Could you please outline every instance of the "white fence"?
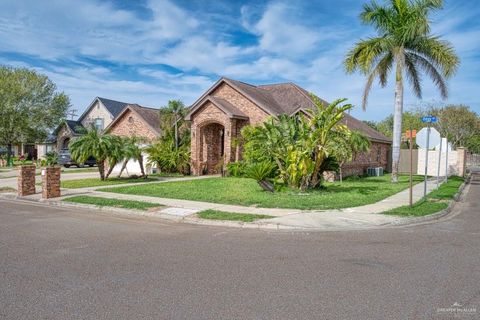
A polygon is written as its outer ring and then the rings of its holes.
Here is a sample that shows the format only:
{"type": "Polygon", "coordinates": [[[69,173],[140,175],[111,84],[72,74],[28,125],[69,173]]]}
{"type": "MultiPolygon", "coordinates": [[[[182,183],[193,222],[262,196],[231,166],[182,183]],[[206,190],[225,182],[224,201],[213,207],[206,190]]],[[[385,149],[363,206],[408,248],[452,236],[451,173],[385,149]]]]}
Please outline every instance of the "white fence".
{"type": "MultiPolygon", "coordinates": [[[[457,149],[459,150],[448,151],[448,175],[456,175],[463,176],[465,172],[466,162],[466,150],[462,148],[457,149]]],[[[427,174],[431,176],[436,176],[438,172],[439,150],[429,150],[428,153],[428,169],[427,174]]],[[[418,149],[418,161],[417,174],[423,175],[425,172],[425,162],[426,154],[425,149],[418,149]]],[[[445,151],[442,151],[440,159],[440,167],[439,176],[445,176],[446,172],[446,158],[447,156],[445,151]]]]}

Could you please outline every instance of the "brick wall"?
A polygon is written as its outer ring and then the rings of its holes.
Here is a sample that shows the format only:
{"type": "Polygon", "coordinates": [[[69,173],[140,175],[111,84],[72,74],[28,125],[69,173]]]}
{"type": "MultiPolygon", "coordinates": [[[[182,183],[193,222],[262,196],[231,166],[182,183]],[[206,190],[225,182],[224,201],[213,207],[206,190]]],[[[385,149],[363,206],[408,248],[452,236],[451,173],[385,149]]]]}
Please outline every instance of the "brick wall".
{"type": "Polygon", "coordinates": [[[142,137],[148,140],[152,141],[158,138],[158,133],[153,130],[143,119],[134,112],[129,110],[123,114],[120,119],[117,120],[109,130],[109,133],[115,135],[125,137],[129,137],[133,136],[142,137]]]}
{"type": "Polygon", "coordinates": [[[25,196],[35,194],[35,174],[36,166],[32,165],[27,165],[23,166],[20,166],[18,170],[19,170],[18,181],[18,195],[21,196],[25,196]]]}
{"type": "Polygon", "coordinates": [[[66,139],[70,139],[73,137],[72,134],[65,124],[63,124],[57,135],[57,150],[61,150],[63,147],[64,142],[66,139]]]}
{"type": "Polygon", "coordinates": [[[344,177],[352,175],[362,175],[366,173],[368,167],[381,167],[385,170],[387,169],[388,161],[388,155],[390,151],[390,145],[384,143],[372,142],[371,147],[369,152],[358,153],[352,161],[347,163],[342,166],[342,173],[344,177]]]}
{"type": "Polygon", "coordinates": [[[48,167],[42,170],[42,198],[46,199],[53,198],[61,196],[60,187],[60,183],[61,167],[48,167]]]}
{"type": "MultiPolygon", "coordinates": [[[[214,155],[218,154],[216,147],[209,147],[208,144],[214,133],[209,128],[212,123],[217,123],[220,127],[215,127],[217,132],[222,125],[224,129],[224,163],[241,160],[242,146],[233,146],[233,140],[241,136],[241,129],[246,125],[256,125],[262,123],[269,115],[247,98],[226,83],[223,83],[210,94],[214,96],[226,100],[244,113],[249,117],[248,121],[243,120],[231,119],[221,110],[215,106],[211,102],[207,102],[192,116],[191,129],[192,134],[191,145],[191,168],[194,175],[202,174],[205,169],[209,173],[216,173],[213,168],[219,159],[214,155]]],[[[387,170],[390,145],[385,143],[372,142],[372,144],[370,152],[357,154],[354,161],[344,164],[343,171],[343,176],[354,175],[363,175],[366,171],[368,167],[382,167],[387,170]]],[[[215,140],[213,143],[216,145],[220,142],[215,140]]]]}
{"type": "Polygon", "coordinates": [[[248,99],[229,85],[226,83],[222,83],[217,89],[212,92],[212,95],[216,97],[222,98],[228,101],[233,105],[244,113],[249,117],[249,124],[255,125],[264,121],[269,115],[248,99]]]}

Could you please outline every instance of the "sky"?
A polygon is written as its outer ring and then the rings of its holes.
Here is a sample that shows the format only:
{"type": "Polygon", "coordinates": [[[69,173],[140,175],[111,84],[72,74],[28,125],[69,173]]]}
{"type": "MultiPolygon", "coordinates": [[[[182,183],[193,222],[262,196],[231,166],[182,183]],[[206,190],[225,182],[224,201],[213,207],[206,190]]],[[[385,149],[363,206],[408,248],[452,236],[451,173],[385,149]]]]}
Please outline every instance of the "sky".
{"type": "MultiPolygon", "coordinates": [[[[358,17],[365,0],[268,1],[144,0],[1,0],[0,5],[0,64],[11,66],[33,68],[49,77],[71,98],[72,107],[80,115],[96,96],[153,107],[162,107],[171,99],[180,99],[188,106],[222,76],[254,84],[293,82],[329,101],[344,97],[355,106],[351,114],[362,120],[380,120],[392,113],[394,96],[392,78],[387,87],[373,86],[366,112],[361,109],[361,98],[365,80],[361,74],[346,74],[342,63],[346,53],[359,39],[375,36],[375,32],[370,26],[362,25],[358,17]]],[[[439,93],[427,77],[423,78],[424,93],[422,100],[417,99],[407,87],[405,94],[405,110],[412,109],[425,104],[460,103],[468,105],[480,114],[480,0],[446,0],[443,10],[432,15],[432,33],[452,43],[462,62],[455,76],[449,80],[449,100],[442,101],[439,93]]]]}

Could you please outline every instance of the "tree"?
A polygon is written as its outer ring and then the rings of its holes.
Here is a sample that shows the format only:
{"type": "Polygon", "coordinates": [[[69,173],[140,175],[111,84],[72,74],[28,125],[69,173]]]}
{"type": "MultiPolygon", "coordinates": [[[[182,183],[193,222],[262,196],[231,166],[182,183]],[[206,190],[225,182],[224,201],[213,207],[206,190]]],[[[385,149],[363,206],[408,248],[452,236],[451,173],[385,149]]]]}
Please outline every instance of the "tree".
{"type": "Polygon", "coordinates": [[[160,110],[161,128],[164,131],[171,131],[173,125],[173,137],[176,149],[178,149],[179,143],[179,134],[180,127],[184,124],[183,120],[186,114],[186,110],[185,106],[181,100],[169,100],[168,105],[160,110]]]}
{"type": "Polygon", "coordinates": [[[344,112],[350,110],[353,106],[349,104],[340,105],[347,100],[345,99],[338,99],[326,107],[317,96],[311,94],[311,97],[317,108],[306,111],[310,119],[308,125],[313,130],[310,135],[310,142],[313,147],[314,161],[314,167],[311,180],[308,185],[313,188],[319,184],[322,164],[329,155],[331,150],[334,146],[334,139],[332,139],[332,132],[336,132],[336,135],[343,134],[348,134],[349,130],[346,126],[340,123],[343,118],[344,112]]]}
{"type": "Polygon", "coordinates": [[[75,139],[69,144],[69,148],[72,159],[78,163],[83,163],[90,157],[94,157],[96,160],[101,180],[105,180],[105,163],[110,159],[109,163],[115,163],[111,158],[121,159],[118,153],[121,147],[122,142],[120,137],[107,134],[103,134],[92,128],[84,135],[75,139]]]}
{"type": "Polygon", "coordinates": [[[349,104],[341,105],[346,99],[340,99],[327,106],[323,104],[319,98],[313,95],[312,99],[316,106],[313,110],[308,110],[306,115],[298,114],[293,116],[283,115],[276,118],[271,118],[257,126],[247,126],[242,129],[242,136],[244,140],[244,156],[248,167],[256,163],[275,163],[278,174],[278,179],[285,185],[303,190],[318,187],[323,171],[332,166],[332,156],[339,139],[346,138],[350,131],[346,126],[340,123],[343,118],[343,113],[353,107],[349,104]]]}
{"type": "Polygon", "coordinates": [[[430,113],[438,117],[438,121],[435,125],[442,137],[447,137],[450,143],[452,143],[453,147],[466,146],[468,141],[473,142],[474,137],[478,137],[480,134],[480,118],[476,113],[470,110],[468,106],[462,105],[449,105],[442,108],[435,108],[430,110],[430,113]]]}
{"type": "MultiPolygon", "coordinates": [[[[402,123],[401,132],[403,133],[410,129],[419,131],[424,125],[421,120],[421,117],[426,113],[419,111],[407,111],[403,113],[402,118],[402,123]]],[[[383,120],[377,123],[377,130],[383,134],[388,137],[393,137],[393,131],[392,131],[394,120],[394,115],[390,115],[383,120]]]]}
{"type": "Polygon", "coordinates": [[[182,102],[178,100],[170,100],[168,105],[160,110],[160,121],[161,137],[156,141],[145,149],[149,156],[149,162],[157,166],[159,170],[166,172],[179,172],[186,175],[189,171],[190,165],[190,129],[184,119],[187,110],[182,102]]]}
{"type": "Polygon", "coordinates": [[[382,87],[386,86],[389,72],[395,69],[395,105],[393,118],[392,173],[392,182],[398,182],[398,170],[402,130],[403,97],[404,93],[404,74],[409,81],[416,96],[421,98],[422,90],[420,72],[424,71],[433,81],[440,91],[442,98],[446,98],[448,94],[446,80],[454,74],[459,64],[459,59],[450,43],[430,34],[429,12],[442,8],[443,0],[389,0],[387,5],[381,6],[374,1],[365,5],[360,17],[363,23],[371,25],[375,28],[379,35],[375,37],[361,40],[348,52],[344,64],[348,73],[359,71],[367,76],[363,97],[363,106],[365,110],[370,90],[374,81],[377,77],[382,87]]]}
{"type": "Polygon", "coordinates": [[[134,137],[128,137],[123,139],[123,158],[124,156],[122,167],[118,175],[120,178],[130,159],[132,159],[139,162],[140,169],[141,171],[142,177],[146,178],[143,162],[143,150],[140,144],[145,141],[138,137],[132,136],[134,137]]]}
{"type": "Polygon", "coordinates": [[[7,158],[9,160],[12,153],[12,145],[23,142],[32,142],[43,141],[51,130],[62,122],[70,105],[69,98],[62,92],[58,92],[56,86],[47,76],[39,74],[35,71],[22,68],[13,68],[0,66],[0,145],[4,145],[8,147],[7,158]]]}

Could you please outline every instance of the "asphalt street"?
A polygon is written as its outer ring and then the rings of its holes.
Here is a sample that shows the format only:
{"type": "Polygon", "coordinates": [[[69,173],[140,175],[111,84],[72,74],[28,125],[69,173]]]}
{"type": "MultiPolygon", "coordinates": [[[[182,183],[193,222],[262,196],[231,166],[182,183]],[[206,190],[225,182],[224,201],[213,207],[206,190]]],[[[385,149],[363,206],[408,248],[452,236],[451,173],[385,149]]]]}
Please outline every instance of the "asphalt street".
{"type": "Polygon", "coordinates": [[[278,232],[210,227],[166,222],[152,218],[129,218],[101,212],[49,207],[35,203],[0,200],[0,318],[5,319],[454,319],[480,319],[480,175],[473,178],[464,202],[458,204],[448,219],[416,226],[365,231],[329,232],[278,232]]]}

